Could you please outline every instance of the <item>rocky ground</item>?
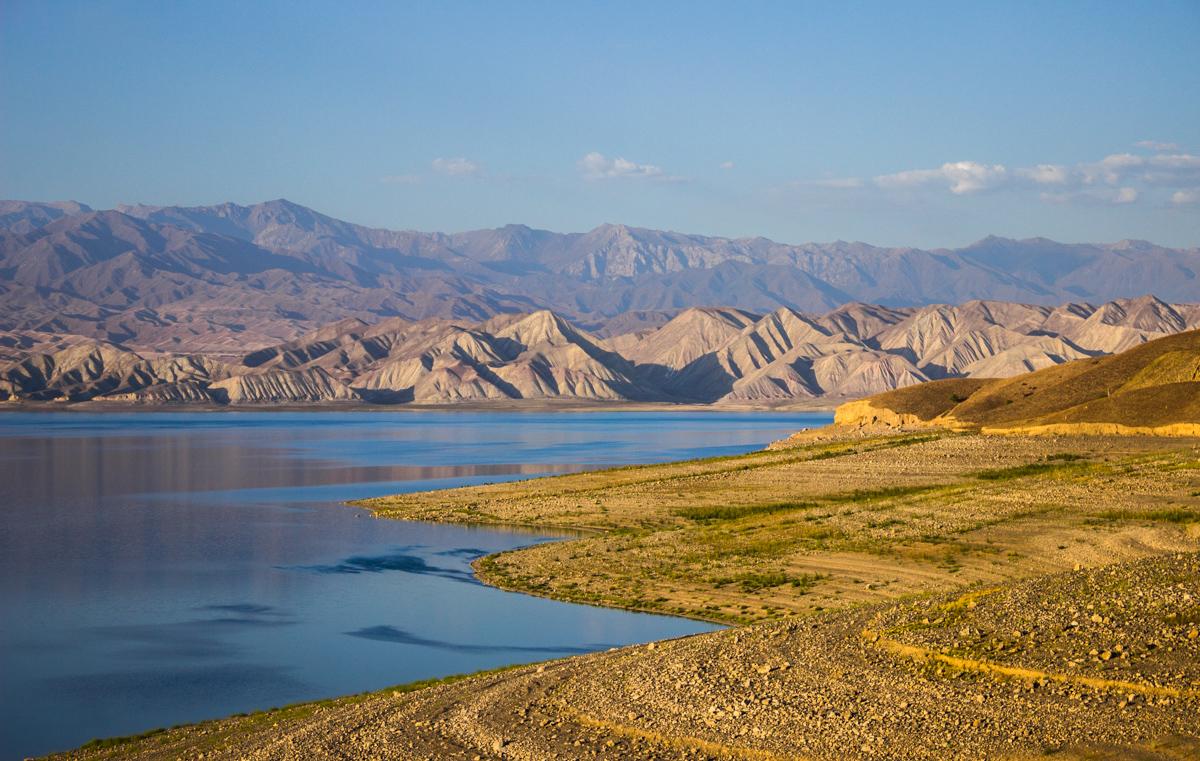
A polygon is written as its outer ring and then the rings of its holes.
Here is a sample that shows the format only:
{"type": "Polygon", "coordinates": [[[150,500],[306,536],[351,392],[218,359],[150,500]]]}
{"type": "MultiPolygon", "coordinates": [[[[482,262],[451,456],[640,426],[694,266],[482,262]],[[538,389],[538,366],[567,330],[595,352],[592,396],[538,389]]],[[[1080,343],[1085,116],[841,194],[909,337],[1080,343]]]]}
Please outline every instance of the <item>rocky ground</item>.
{"type": "Polygon", "coordinates": [[[313,708],[299,719],[268,714],[164,732],[140,741],[76,754],[80,758],[575,759],[1027,758],[1032,757],[1182,759],[1200,755],[1200,644],[1195,631],[1200,615],[1200,555],[1188,553],[1045,577],[998,591],[986,590],[769,623],[504,671],[413,692],[388,692],[313,708]]]}
{"type": "Polygon", "coordinates": [[[186,727],[76,751],[77,758],[646,759],[1200,758],[1200,457],[1194,441],[1146,439],[1018,439],[912,432],[894,436],[847,437],[827,431],[751,456],[609,471],[395,498],[372,504],[384,516],[551,525],[589,530],[582,538],[496,556],[479,565],[484,578],[516,590],[611,605],[681,613],[743,624],[724,631],[485,674],[414,690],[405,688],[186,727]]]}

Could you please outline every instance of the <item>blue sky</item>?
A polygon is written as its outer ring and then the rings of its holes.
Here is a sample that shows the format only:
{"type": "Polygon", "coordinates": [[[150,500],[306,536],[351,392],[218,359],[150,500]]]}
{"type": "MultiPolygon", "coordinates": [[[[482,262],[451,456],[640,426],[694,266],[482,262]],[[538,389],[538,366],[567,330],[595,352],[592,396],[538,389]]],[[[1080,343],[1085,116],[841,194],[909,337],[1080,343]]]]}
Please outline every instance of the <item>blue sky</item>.
{"type": "Polygon", "coordinates": [[[344,219],[378,226],[450,231],[520,222],[559,231],[585,230],[605,222],[732,236],[761,235],[788,242],[843,239],[895,245],[954,246],[993,234],[1074,241],[1143,238],[1170,245],[1200,244],[1200,2],[706,3],[546,3],[65,2],[0,0],[0,197],[44,200],[73,198],[102,208],[125,202],[189,205],[285,197],[344,219]]]}

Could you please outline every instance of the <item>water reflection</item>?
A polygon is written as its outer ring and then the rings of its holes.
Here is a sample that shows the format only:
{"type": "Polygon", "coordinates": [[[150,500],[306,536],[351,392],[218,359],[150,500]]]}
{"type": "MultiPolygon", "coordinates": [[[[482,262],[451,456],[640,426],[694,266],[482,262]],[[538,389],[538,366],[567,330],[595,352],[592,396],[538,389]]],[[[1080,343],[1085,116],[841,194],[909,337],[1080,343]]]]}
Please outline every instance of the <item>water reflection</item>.
{"type": "Polygon", "coordinates": [[[569,472],[591,466],[724,454],[753,448],[822,419],[804,415],[456,414],[48,414],[0,413],[0,708],[0,759],[47,752],[90,739],[404,682],[709,629],[706,624],[554,602],[484,587],[470,574],[470,561],[483,555],[549,539],[525,532],[377,520],[338,501],[401,491],[569,472]]]}
{"type": "MultiPolygon", "coordinates": [[[[461,568],[448,568],[432,565],[421,557],[402,550],[398,552],[372,556],[353,556],[333,565],[317,565],[302,567],[306,570],[324,574],[344,574],[377,573],[388,571],[400,571],[412,574],[432,576],[468,583],[476,584],[480,583],[469,570],[461,568]]],[[[437,552],[439,556],[462,557],[470,557],[470,554],[465,554],[456,550],[437,552]]]]}
{"type": "Polygon", "coordinates": [[[429,465],[347,465],[340,461],[296,456],[296,450],[267,446],[236,438],[218,437],[210,433],[181,436],[71,437],[0,437],[0,457],[13,472],[19,470],[21,477],[0,485],[0,495],[9,500],[34,496],[56,500],[134,494],[304,487],[377,482],[424,481],[478,477],[566,473],[580,470],[583,466],[575,463],[487,462],[429,465]]]}
{"type": "Polygon", "coordinates": [[[544,655],[582,654],[614,646],[601,644],[580,647],[567,645],[536,647],[513,645],[485,645],[457,643],[421,637],[389,625],[377,625],[346,633],[347,635],[367,639],[400,644],[434,648],[461,653],[526,653],[544,655]]]}

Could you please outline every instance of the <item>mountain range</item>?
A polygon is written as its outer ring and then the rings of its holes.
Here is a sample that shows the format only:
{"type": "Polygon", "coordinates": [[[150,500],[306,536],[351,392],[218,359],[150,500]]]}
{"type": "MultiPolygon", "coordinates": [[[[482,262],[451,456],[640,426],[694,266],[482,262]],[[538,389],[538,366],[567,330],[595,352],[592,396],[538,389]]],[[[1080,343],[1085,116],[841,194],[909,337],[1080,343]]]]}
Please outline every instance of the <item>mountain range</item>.
{"type": "Polygon", "coordinates": [[[746,404],[784,404],[816,399],[842,401],[938,379],[1000,378],[1123,351],[1159,338],[1200,327],[1200,305],[1172,304],[1147,296],[1094,305],[1077,301],[1055,307],[978,299],[956,306],[897,307],[851,303],[817,315],[782,307],[765,314],[734,308],[687,308],[657,327],[642,327],[601,337],[548,310],[500,314],[483,320],[387,318],[373,323],[356,317],[344,318],[286,342],[248,350],[238,355],[151,351],[77,335],[26,331],[0,332],[0,399],[39,401],[108,401],[150,404],[177,403],[233,404],[339,402],[380,403],[488,402],[521,399],[746,404]]]}
{"type": "Polygon", "coordinates": [[[727,239],[605,224],[585,233],[560,234],[518,225],[454,234],[383,230],[344,222],[284,200],[244,206],[230,203],[198,207],[134,205],[98,211],[76,202],[0,201],[0,330],[9,331],[8,344],[38,345],[44,337],[76,335],[144,352],[202,353],[236,360],[245,350],[270,347],[343,319],[411,322],[437,318],[471,326],[498,316],[548,311],[601,338],[662,325],[686,308],[731,303],[755,316],[783,309],[795,313],[823,313],[854,301],[875,304],[878,311],[983,300],[1047,306],[1072,302],[1097,304],[1152,293],[1168,302],[1200,301],[1200,249],[1169,249],[1139,240],[1107,244],[1064,244],[1040,238],[1019,240],[990,237],[960,249],[882,248],[861,243],[783,244],[760,238],[727,239]]]}

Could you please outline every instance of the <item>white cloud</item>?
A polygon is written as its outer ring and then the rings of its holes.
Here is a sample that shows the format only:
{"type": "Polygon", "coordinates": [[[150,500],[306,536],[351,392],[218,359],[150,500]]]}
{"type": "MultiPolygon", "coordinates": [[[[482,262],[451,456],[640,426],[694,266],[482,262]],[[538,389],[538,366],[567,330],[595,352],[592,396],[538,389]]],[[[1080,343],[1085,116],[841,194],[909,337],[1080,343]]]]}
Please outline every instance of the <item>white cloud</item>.
{"type": "Polygon", "coordinates": [[[914,187],[931,184],[942,184],[947,186],[952,193],[960,195],[975,193],[1001,186],[1009,176],[1005,166],[998,164],[989,165],[971,161],[946,162],[940,168],[911,170],[875,177],[874,181],[880,188],[891,189],[914,187]]]}
{"type": "Polygon", "coordinates": [[[1110,155],[1098,162],[1077,165],[1077,173],[1081,182],[1086,185],[1103,183],[1111,186],[1124,185],[1134,182],[1166,187],[1190,187],[1200,185],[1200,156],[1181,153],[1162,153],[1152,156],[1138,156],[1126,153],[1110,155]]]}
{"type": "Polygon", "coordinates": [[[436,172],[450,176],[470,176],[478,174],[482,171],[482,164],[463,157],[445,158],[438,157],[431,162],[432,169],[436,172]]]}
{"type": "Polygon", "coordinates": [[[1099,161],[1082,163],[1075,166],[1073,172],[1074,178],[1079,183],[1086,185],[1104,184],[1115,185],[1120,181],[1121,173],[1137,165],[1143,159],[1129,154],[1117,154],[1105,157],[1099,161]]]}
{"type": "Polygon", "coordinates": [[[1148,159],[1141,178],[1146,184],[1165,187],[1186,188],[1200,187],[1200,156],[1185,154],[1161,154],[1148,159]]]}
{"type": "Polygon", "coordinates": [[[874,180],[877,185],[883,188],[900,188],[911,187],[935,182],[943,177],[941,171],[936,169],[928,169],[926,170],[908,170],[887,175],[876,176],[874,180]]]}
{"type": "Polygon", "coordinates": [[[1173,193],[1171,197],[1171,203],[1177,206],[1200,205],[1200,190],[1192,189],[1194,190],[1180,190],[1173,193]]]}
{"type": "Polygon", "coordinates": [[[1126,175],[1145,166],[1146,158],[1127,153],[1108,155],[1098,162],[1079,164],[1078,171],[1084,184],[1093,184],[1101,182],[1111,185],[1118,185],[1126,175]]]}
{"type": "Polygon", "coordinates": [[[1047,192],[1041,193],[1039,197],[1044,202],[1057,204],[1102,205],[1126,205],[1135,203],[1141,198],[1141,194],[1136,188],[1130,187],[1113,188],[1102,187],[1053,193],[1047,192]]]}
{"type": "MultiPolygon", "coordinates": [[[[1148,197],[1165,199],[1171,191],[1183,191],[1180,202],[1171,202],[1191,204],[1192,191],[1200,192],[1200,156],[1163,150],[1151,155],[1139,155],[1125,152],[1110,154],[1096,161],[1068,165],[1047,163],[1009,169],[1003,165],[969,161],[950,162],[935,168],[910,170],[873,177],[874,185],[884,190],[927,188],[931,190],[945,190],[957,195],[966,195],[995,190],[1017,192],[1038,189],[1042,200],[1052,203],[1116,204],[1124,205],[1137,203],[1148,197]]],[[[816,180],[809,183],[826,187],[841,187],[839,180],[816,180]]],[[[1170,147],[1165,143],[1154,143],[1156,147],[1170,147]]]]}
{"type": "Polygon", "coordinates": [[[719,168],[723,170],[730,170],[735,167],[735,163],[732,161],[725,161],[720,164],[719,168]]]}
{"type": "Polygon", "coordinates": [[[621,157],[609,158],[598,152],[590,152],[578,161],[577,165],[583,177],[588,180],[598,180],[618,178],[641,178],[674,179],[665,175],[661,167],[651,164],[642,164],[630,161],[621,157]]]}
{"type": "MultiPolygon", "coordinates": [[[[1108,155],[1097,161],[1080,163],[1072,166],[1048,163],[1008,170],[1004,165],[967,161],[952,162],[933,169],[916,169],[875,177],[875,185],[885,189],[908,188],[923,186],[944,186],[953,193],[962,195],[1004,187],[1053,186],[1076,189],[1107,186],[1117,189],[1114,193],[1097,194],[1109,198],[1132,198],[1139,185],[1152,185],[1175,188],[1200,186],[1200,157],[1183,153],[1160,153],[1150,156],[1119,153],[1108,155]]],[[[1053,197],[1073,197],[1059,193],[1053,197]]]]}
{"type": "Polygon", "coordinates": [[[1151,140],[1144,140],[1134,143],[1136,147],[1158,152],[1167,151],[1177,151],[1180,147],[1178,144],[1170,142],[1162,142],[1151,140]]]}
{"type": "Polygon", "coordinates": [[[1027,179],[1036,184],[1043,185],[1062,185],[1068,182],[1070,174],[1066,166],[1052,164],[1040,164],[1030,168],[1020,168],[1015,171],[1016,176],[1027,179]]]}
{"type": "Polygon", "coordinates": [[[1195,170],[1200,169],[1200,156],[1196,156],[1188,154],[1162,154],[1150,158],[1146,161],[1148,166],[1153,167],[1177,170],[1195,170]]]}
{"type": "Polygon", "coordinates": [[[1137,190],[1131,187],[1121,187],[1111,201],[1115,204],[1127,204],[1137,202],[1139,195],[1137,190]]]}

